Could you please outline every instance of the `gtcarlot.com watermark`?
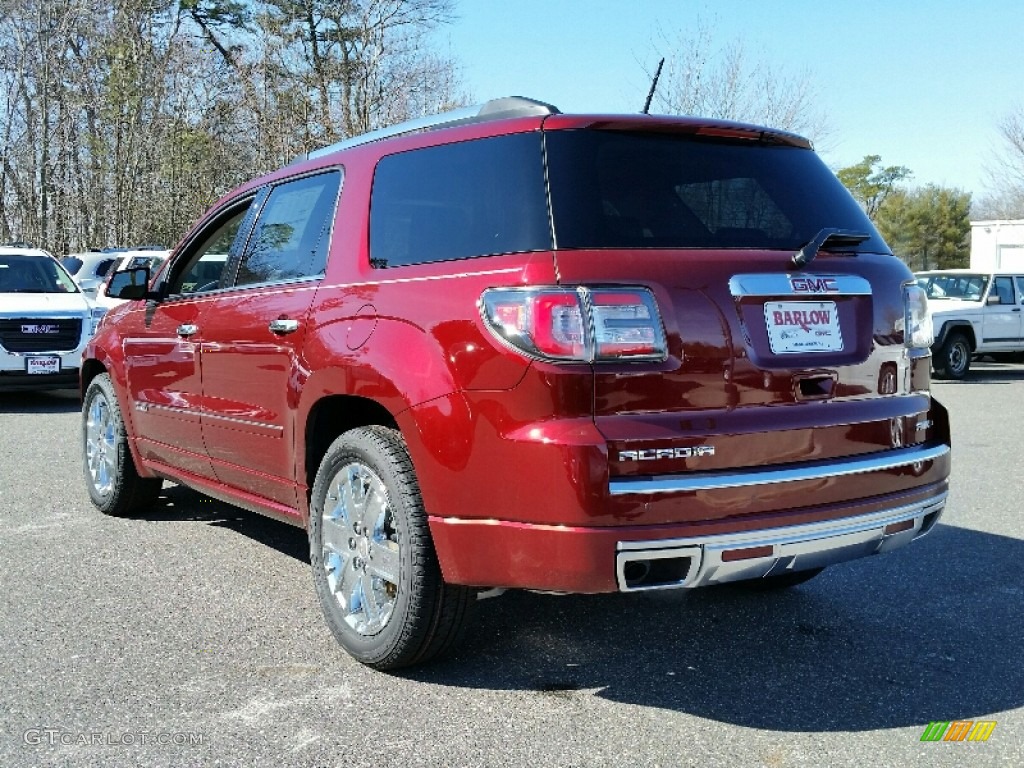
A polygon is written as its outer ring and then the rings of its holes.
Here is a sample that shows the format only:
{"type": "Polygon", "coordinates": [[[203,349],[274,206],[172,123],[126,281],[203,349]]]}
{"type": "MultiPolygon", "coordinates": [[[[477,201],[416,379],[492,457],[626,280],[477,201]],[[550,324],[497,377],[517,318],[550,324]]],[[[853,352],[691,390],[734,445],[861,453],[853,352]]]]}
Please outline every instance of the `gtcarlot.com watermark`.
{"type": "Polygon", "coordinates": [[[181,746],[198,746],[204,744],[204,734],[199,732],[139,731],[69,731],[56,728],[30,728],[23,733],[23,742],[28,745],[66,746],[137,746],[158,745],[181,746]]]}

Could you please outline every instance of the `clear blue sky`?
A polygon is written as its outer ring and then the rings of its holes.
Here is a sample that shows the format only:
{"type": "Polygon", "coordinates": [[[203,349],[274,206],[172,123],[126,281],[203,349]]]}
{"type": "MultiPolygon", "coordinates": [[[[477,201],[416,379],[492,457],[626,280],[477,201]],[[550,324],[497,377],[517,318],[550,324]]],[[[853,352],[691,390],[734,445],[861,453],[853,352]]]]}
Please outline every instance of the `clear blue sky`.
{"type": "Polygon", "coordinates": [[[833,169],[853,164],[868,154],[879,154],[884,165],[905,165],[913,172],[912,184],[937,183],[984,196],[988,184],[985,170],[999,146],[997,122],[1013,109],[1024,109],[1024,0],[861,0],[852,3],[835,0],[716,0],[710,3],[681,0],[458,0],[456,22],[439,34],[460,67],[465,88],[476,101],[504,95],[526,95],[553,103],[565,112],[635,112],[641,109],[650,83],[644,69],[653,71],[660,56],[668,54],[659,29],[671,36],[696,29],[699,20],[712,32],[716,45],[741,40],[752,59],[771,62],[793,76],[807,73],[820,98],[834,132],[819,151],[833,169]]]}

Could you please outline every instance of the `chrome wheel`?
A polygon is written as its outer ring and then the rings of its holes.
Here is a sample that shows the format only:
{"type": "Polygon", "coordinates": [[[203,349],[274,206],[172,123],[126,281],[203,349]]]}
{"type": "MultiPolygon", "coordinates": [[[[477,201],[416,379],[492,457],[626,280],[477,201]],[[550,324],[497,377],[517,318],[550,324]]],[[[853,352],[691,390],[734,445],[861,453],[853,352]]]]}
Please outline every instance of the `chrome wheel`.
{"type": "Polygon", "coordinates": [[[472,588],[444,582],[411,458],[399,431],[382,426],[354,428],[338,436],[328,447],[320,463],[310,497],[309,539],[313,581],[329,629],[344,649],[357,660],[378,669],[396,669],[443,656],[457,646],[476,595],[472,588]]]}
{"type": "Polygon", "coordinates": [[[99,392],[92,400],[88,407],[85,428],[85,448],[87,473],[95,492],[101,496],[109,496],[116,480],[117,462],[117,424],[105,395],[99,392]]]}
{"type": "Polygon", "coordinates": [[[361,636],[376,635],[387,625],[393,614],[399,590],[400,552],[391,503],[384,482],[373,470],[358,461],[343,465],[330,479],[322,514],[322,560],[329,589],[341,610],[344,622],[361,636]]]}

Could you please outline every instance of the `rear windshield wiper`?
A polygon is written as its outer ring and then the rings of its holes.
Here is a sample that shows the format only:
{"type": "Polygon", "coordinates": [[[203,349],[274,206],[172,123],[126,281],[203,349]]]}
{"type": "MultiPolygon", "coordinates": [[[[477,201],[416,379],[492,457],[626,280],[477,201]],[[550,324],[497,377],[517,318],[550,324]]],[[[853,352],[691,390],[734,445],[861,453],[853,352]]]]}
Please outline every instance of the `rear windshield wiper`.
{"type": "Polygon", "coordinates": [[[810,241],[792,256],[792,263],[794,267],[799,268],[807,265],[814,259],[819,251],[828,243],[835,245],[855,245],[871,238],[870,234],[849,230],[834,228],[824,228],[810,241]]]}

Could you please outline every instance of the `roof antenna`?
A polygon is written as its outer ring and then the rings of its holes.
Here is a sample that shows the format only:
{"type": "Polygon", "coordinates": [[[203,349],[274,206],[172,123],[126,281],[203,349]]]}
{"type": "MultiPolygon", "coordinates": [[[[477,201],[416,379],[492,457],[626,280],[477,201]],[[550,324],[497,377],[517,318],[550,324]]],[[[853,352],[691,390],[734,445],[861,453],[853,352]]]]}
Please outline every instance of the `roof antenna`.
{"type": "Polygon", "coordinates": [[[648,94],[642,111],[643,114],[648,114],[651,102],[655,92],[657,85],[665,60],[663,56],[659,63],[656,71],[648,94]]]}

